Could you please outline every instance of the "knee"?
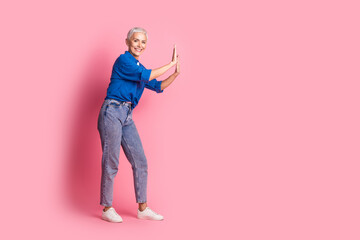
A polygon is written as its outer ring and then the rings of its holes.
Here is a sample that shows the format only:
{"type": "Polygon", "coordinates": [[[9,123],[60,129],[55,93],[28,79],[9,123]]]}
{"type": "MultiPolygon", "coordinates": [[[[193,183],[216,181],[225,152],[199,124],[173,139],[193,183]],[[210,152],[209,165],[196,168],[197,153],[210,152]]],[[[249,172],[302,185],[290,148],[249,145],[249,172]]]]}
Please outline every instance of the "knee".
{"type": "Polygon", "coordinates": [[[118,171],[118,167],[117,166],[105,165],[103,168],[105,173],[109,176],[114,176],[116,175],[118,171]]]}
{"type": "Polygon", "coordinates": [[[144,161],[137,163],[133,164],[132,168],[138,170],[147,171],[148,169],[148,165],[146,161],[144,161]]]}

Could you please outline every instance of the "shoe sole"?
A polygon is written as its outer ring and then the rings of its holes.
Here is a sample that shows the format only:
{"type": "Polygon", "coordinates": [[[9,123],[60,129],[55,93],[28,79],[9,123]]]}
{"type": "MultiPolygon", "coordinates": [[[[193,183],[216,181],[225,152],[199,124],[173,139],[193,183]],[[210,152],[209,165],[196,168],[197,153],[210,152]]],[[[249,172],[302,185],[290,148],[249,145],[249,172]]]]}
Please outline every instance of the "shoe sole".
{"type": "Polygon", "coordinates": [[[124,221],[120,220],[122,221],[113,221],[109,219],[102,217],[102,220],[114,223],[121,223],[124,221]]]}
{"type": "Polygon", "coordinates": [[[141,217],[137,216],[138,219],[149,220],[160,221],[164,220],[164,218],[162,219],[154,219],[147,217],[141,217]]]}

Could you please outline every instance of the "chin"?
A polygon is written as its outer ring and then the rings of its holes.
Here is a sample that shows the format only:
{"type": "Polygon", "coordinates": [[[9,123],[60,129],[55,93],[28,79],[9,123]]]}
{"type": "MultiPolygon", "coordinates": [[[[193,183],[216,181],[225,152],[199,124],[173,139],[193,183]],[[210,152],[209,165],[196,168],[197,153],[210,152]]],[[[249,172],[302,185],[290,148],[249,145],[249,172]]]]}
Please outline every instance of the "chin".
{"type": "Polygon", "coordinates": [[[134,49],[132,49],[132,53],[135,55],[140,56],[143,52],[145,50],[143,50],[140,52],[139,52],[134,49]]]}

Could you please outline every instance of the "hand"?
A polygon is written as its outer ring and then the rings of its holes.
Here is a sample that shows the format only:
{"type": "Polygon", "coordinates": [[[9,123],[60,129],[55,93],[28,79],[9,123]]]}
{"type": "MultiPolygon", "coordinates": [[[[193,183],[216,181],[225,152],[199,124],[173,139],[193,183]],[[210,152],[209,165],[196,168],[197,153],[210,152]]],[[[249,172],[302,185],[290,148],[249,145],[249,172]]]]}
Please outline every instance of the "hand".
{"type": "Polygon", "coordinates": [[[178,76],[180,73],[180,68],[179,55],[177,55],[177,63],[175,71],[175,72],[178,76]]]}
{"type": "Polygon", "coordinates": [[[174,66],[177,62],[178,61],[177,58],[176,44],[175,43],[173,50],[172,63],[174,66]]]}

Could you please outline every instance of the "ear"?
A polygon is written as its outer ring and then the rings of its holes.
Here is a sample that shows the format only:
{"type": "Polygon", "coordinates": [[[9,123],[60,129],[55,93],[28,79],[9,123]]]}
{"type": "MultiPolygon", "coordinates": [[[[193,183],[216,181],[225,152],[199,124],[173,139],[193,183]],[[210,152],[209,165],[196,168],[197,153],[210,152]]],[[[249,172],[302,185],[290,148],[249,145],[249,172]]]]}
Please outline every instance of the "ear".
{"type": "Polygon", "coordinates": [[[129,47],[129,44],[127,38],[125,40],[126,45],[129,47]]]}

